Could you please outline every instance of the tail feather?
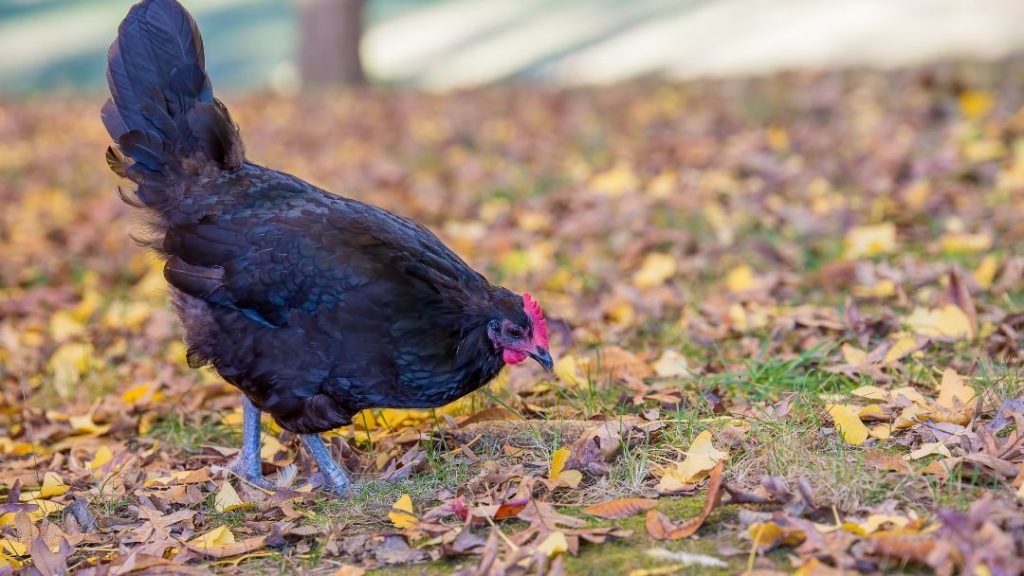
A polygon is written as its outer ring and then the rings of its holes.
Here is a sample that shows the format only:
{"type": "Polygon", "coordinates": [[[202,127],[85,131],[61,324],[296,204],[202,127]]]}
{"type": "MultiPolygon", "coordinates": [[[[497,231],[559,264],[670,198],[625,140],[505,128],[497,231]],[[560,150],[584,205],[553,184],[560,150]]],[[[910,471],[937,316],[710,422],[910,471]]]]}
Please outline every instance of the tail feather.
{"type": "Polygon", "coordinates": [[[112,170],[142,184],[138,196],[144,204],[160,209],[156,204],[172,199],[152,184],[182,170],[182,159],[198,156],[225,169],[237,168],[245,159],[239,134],[225,107],[214,98],[210,80],[206,73],[203,43],[196,23],[177,0],[144,0],[132,8],[119,27],[118,36],[108,51],[108,80],[111,96],[101,111],[102,122],[122,153],[108,152],[107,158],[112,170]]]}

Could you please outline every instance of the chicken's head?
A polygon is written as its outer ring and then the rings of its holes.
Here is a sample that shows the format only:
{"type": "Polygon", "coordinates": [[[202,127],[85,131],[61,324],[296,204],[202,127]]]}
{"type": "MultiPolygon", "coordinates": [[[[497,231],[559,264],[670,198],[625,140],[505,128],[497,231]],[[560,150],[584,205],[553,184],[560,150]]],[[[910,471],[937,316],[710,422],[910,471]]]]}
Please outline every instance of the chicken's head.
{"type": "Polygon", "coordinates": [[[535,360],[549,372],[553,366],[553,361],[548,349],[548,335],[546,323],[540,306],[529,293],[523,293],[522,315],[518,314],[511,318],[492,319],[488,324],[488,334],[492,343],[501,351],[504,362],[508,364],[517,364],[529,357],[535,360]]]}

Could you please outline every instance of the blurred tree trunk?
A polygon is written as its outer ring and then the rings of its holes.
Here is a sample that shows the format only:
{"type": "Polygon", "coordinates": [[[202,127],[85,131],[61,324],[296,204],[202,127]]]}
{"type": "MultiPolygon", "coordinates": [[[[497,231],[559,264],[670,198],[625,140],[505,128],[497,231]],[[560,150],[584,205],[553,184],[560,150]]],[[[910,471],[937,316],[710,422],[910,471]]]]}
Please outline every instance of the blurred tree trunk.
{"type": "Polygon", "coordinates": [[[362,84],[366,81],[360,55],[360,43],[363,25],[362,16],[364,0],[299,0],[300,26],[299,66],[303,84],[309,86],[320,86],[336,84],[353,85],[362,84]]]}

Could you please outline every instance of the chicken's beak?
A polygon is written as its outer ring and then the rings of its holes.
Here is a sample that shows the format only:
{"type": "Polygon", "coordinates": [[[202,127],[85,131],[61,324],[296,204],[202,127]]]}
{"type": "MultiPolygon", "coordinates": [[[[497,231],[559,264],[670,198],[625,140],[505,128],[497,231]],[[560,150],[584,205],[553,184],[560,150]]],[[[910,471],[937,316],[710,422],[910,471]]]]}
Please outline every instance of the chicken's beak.
{"type": "Polygon", "coordinates": [[[548,350],[542,347],[537,347],[535,351],[527,353],[529,356],[536,361],[549,372],[552,372],[553,366],[553,360],[548,350]]]}

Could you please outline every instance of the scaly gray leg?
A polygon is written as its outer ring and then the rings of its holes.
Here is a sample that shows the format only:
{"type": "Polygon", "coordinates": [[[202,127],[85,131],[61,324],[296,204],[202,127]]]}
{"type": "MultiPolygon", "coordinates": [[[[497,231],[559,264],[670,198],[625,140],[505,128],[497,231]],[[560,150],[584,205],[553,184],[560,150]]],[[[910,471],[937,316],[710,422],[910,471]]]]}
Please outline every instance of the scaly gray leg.
{"type": "Polygon", "coordinates": [[[351,486],[351,482],[344,470],[334,460],[318,434],[299,435],[307,449],[316,462],[328,488],[332,490],[336,495],[341,496],[345,494],[351,486]]]}
{"type": "Polygon", "coordinates": [[[273,490],[274,486],[263,477],[260,453],[261,441],[260,410],[249,398],[243,395],[243,414],[242,447],[238,457],[231,467],[232,471],[247,482],[265,490],[273,490]]]}

